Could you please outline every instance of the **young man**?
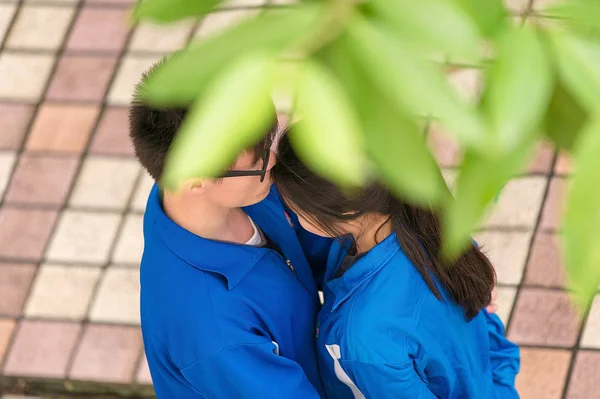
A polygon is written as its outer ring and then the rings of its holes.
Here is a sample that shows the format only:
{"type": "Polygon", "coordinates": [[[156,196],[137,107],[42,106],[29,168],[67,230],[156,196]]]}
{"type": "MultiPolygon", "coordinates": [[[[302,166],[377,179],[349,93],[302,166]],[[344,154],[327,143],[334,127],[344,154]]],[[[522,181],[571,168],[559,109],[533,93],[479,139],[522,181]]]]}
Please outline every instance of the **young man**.
{"type": "MultiPolygon", "coordinates": [[[[158,399],[212,398],[311,399],[320,397],[322,391],[315,354],[315,320],[319,302],[315,281],[300,243],[275,192],[271,190],[270,170],[275,161],[269,147],[278,125],[275,121],[264,141],[242,153],[220,179],[190,179],[178,193],[163,190],[157,183],[150,193],[144,218],[145,247],[141,265],[141,315],[144,346],[158,399]]],[[[152,177],[159,183],[169,147],[186,113],[186,109],[153,109],[135,99],[130,110],[130,134],[138,159],[152,177]]],[[[316,249],[312,255],[324,255],[316,249]]]]}

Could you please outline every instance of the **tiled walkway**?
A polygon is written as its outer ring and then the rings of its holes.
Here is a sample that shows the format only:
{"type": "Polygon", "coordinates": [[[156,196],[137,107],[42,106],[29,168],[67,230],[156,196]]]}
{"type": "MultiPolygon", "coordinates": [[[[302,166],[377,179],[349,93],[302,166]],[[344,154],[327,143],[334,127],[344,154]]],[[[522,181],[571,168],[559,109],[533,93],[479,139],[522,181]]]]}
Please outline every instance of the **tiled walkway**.
{"type": "MultiPolygon", "coordinates": [[[[150,384],[138,326],[138,262],[142,248],[141,221],[145,199],[151,183],[134,161],[126,130],[126,108],[133,85],[143,70],[166,53],[181,47],[192,37],[205,35],[236,19],[258,12],[261,0],[231,0],[231,10],[213,14],[203,21],[189,21],[167,29],[144,24],[131,31],[125,26],[130,0],[38,0],[14,1],[0,0],[0,299],[0,372],[6,376],[90,381],[127,386],[150,384]]],[[[506,186],[497,208],[477,238],[485,246],[497,268],[500,297],[500,314],[508,326],[509,337],[522,345],[522,371],[517,384],[524,399],[600,399],[597,383],[600,376],[600,296],[585,323],[569,308],[557,246],[558,215],[569,165],[550,148],[540,148],[539,155],[525,175],[506,186]]],[[[432,141],[451,179],[457,156],[451,144],[441,139],[433,128],[432,141]]],[[[453,80],[469,95],[477,91],[477,70],[461,70],[453,74],[453,80]]],[[[528,0],[509,1],[515,10],[522,10],[528,0]]]]}

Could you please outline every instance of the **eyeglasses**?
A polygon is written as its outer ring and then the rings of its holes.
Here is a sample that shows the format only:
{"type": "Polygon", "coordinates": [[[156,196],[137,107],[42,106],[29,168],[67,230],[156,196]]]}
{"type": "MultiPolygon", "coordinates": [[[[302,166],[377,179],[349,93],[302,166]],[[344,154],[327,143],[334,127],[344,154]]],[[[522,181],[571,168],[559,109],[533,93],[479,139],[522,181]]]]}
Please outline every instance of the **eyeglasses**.
{"type": "Polygon", "coordinates": [[[236,177],[259,176],[261,177],[260,182],[264,181],[266,175],[268,164],[269,164],[271,151],[270,150],[266,150],[261,158],[263,162],[263,166],[261,170],[244,170],[226,171],[219,177],[223,178],[236,177]]]}

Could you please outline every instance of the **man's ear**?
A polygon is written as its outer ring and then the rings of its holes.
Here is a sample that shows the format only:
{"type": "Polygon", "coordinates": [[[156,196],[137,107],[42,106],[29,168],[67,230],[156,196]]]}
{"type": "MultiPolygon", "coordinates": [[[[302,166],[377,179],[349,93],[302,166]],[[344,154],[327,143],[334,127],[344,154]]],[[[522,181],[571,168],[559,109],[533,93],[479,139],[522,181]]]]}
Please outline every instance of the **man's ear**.
{"type": "Polygon", "coordinates": [[[206,190],[206,189],[210,184],[209,180],[207,179],[188,179],[184,184],[184,189],[190,193],[195,195],[198,194],[203,194],[206,190]]]}

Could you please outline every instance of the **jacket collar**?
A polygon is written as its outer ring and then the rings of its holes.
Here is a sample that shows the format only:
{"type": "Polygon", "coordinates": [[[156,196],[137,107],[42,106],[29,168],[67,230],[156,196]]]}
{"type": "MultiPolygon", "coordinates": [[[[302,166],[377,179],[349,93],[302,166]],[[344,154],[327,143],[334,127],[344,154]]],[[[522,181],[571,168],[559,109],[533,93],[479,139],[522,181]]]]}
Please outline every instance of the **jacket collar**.
{"type": "MultiPolygon", "coordinates": [[[[342,276],[326,282],[334,297],[334,301],[331,312],[335,310],[353,294],[358,288],[367,283],[379,272],[400,249],[396,234],[392,233],[386,238],[354,263],[342,276]]],[[[341,241],[333,244],[339,246],[337,256],[331,256],[328,268],[328,276],[334,276],[347,254],[346,246],[341,241]]]]}
{"type": "MultiPolygon", "coordinates": [[[[154,232],[174,254],[187,263],[201,270],[219,274],[227,280],[228,289],[233,289],[254,266],[260,258],[267,253],[268,249],[206,239],[198,236],[182,228],[169,218],[162,209],[160,190],[156,184],[150,193],[146,213],[146,222],[152,223],[154,232]]],[[[259,227],[261,222],[254,220],[259,227]]],[[[260,207],[259,203],[254,207],[260,207]]]]}

